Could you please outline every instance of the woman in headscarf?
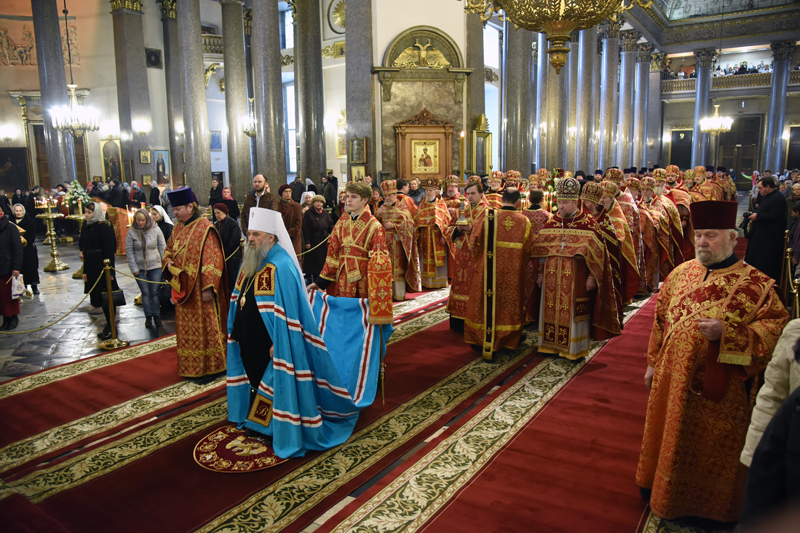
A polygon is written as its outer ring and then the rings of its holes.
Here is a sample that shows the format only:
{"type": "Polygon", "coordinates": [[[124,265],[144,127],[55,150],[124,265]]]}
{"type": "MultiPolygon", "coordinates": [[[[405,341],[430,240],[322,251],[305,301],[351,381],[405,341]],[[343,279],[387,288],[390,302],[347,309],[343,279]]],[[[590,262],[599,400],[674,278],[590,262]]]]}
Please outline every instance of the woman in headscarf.
{"type": "Polygon", "coordinates": [[[22,236],[26,242],[23,247],[23,264],[21,272],[25,284],[30,286],[34,295],[38,295],[39,291],[37,286],[40,282],[38,269],[39,263],[37,250],[35,242],[36,238],[36,227],[34,219],[29,217],[24,206],[18,203],[13,206],[13,210],[14,216],[12,220],[15,224],[25,232],[22,236]]]}
{"type": "MultiPolygon", "coordinates": [[[[116,240],[114,229],[111,224],[105,217],[105,213],[100,204],[92,202],[84,206],[84,214],[86,218],[79,240],[80,257],[84,260],[84,270],[83,279],[85,283],[84,293],[90,293],[90,302],[93,307],[102,307],[106,320],[106,326],[98,336],[102,341],[111,338],[111,328],[109,316],[108,305],[104,306],[102,294],[106,291],[106,284],[102,280],[95,285],[98,278],[103,275],[104,260],[108,259],[112,268],[115,264],[116,240]],[[90,291],[94,285],[94,289],[90,291]]],[[[119,290],[114,271],[111,272],[112,290],[119,290]]]]}
{"type": "Polygon", "coordinates": [[[304,214],[311,208],[312,204],[312,199],[315,195],[315,193],[306,191],[301,196],[301,200],[300,204],[301,206],[302,214],[304,214]]]}
{"type": "Polygon", "coordinates": [[[242,249],[240,248],[241,234],[240,227],[233,218],[229,216],[229,211],[226,205],[222,203],[218,203],[213,206],[215,220],[214,225],[220,233],[226,265],[228,284],[228,297],[232,293],[237,278],[242,257],[242,249]]]}
{"type": "Polygon", "coordinates": [[[306,191],[309,192],[316,194],[318,193],[316,186],[310,178],[306,178],[305,183],[306,181],[306,191]]]}
{"type": "Polygon", "coordinates": [[[145,209],[137,209],[134,215],[133,223],[129,229],[126,239],[126,256],[132,275],[136,277],[142,296],[142,302],[146,318],[145,327],[149,329],[155,325],[156,329],[161,328],[159,290],[160,285],[156,283],[162,281],[162,259],[166,246],[166,242],[160,229],[145,209]]]}
{"type": "Polygon", "coordinates": [[[151,207],[150,213],[152,218],[156,223],[162,232],[165,242],[168,241],[172,233],[173,223],[162,206],[160,205],[155,205],[151,207]]]}
{"type": "Polygon", "coordinates": [[[134,207],[139,208],[146,203],[147,199],[145,193],[141,189],[140,185],[136,181],[132,181],[131,188],[129,204],[134,207]]]}
{"type": "Polygon", "coordinates": [[[230,187],[223,187],[222,194],[223,198],[221,203],[223,203],[228,209],[228,216],[235,220],[239,218],[240,214],[240,210],[237,201],[232,197],[232,193],[230,187]]]}
{"type": "Polygon", "coordinates": [[[305,252],[303,264],[304,273],[312,279],[316,279],[325,263],[327,255],[327,243],[317,246],[325,240],[331,233],[334,223],[329,213],[323,209],[325,198],[319,194],[311,198],[311,207],[304,213],[302,227],[305,252]]]}

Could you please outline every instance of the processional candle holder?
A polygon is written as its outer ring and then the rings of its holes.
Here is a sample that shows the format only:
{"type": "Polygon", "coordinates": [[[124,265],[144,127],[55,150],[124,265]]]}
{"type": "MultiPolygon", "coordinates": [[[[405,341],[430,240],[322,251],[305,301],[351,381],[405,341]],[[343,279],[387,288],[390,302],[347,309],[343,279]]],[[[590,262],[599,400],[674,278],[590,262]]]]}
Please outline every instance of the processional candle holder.
{"type": "Polygon", "coordinates": [[[58,218],[62,218],[64,214],[58,213],[53,213],[52,210],[56,203],[52,197],[49,201],[45,199],[47,212],[37,215],[37,217],[46,220],[48,230],[47,234],[51,248],[50,254],[52,258],[51,262],[43,269],[46,272],[56,272],[70,268],[66,263],[58,259],[59,254],[57,248],[53,220],[58,218]]]}
{"type": "Polygon", "coordinates": [[[465,226],[470,224],[465,215],[466,207],[466,200],[462,197],[460,208],[460,216],[456,223],[456,226],[465,226]]]}
{"type": "MultiPolygon", "coordinates": [[[[83,223],[86,219],[83,209],[82,204],[82,200],[78,197],[78,210],[76,214],[70,215],[65,218],[69,220],[77,221],[79,226],[79,235],[81,232],[83,223]]],[[[81,257],[81,265],[79,268],[72,276],[73,279],[82,279],[84,273],[83,268],[84,259],[81,257]]]]}

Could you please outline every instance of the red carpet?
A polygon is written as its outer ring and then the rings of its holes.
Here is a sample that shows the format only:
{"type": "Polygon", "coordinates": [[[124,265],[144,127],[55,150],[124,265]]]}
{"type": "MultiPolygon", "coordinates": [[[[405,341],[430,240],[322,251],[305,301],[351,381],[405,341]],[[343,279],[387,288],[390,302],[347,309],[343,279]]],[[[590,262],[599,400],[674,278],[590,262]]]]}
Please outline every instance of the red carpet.
{"type": "MultiPolygon", "coordinates": [[[[640,450],[648,392],[642,380],[647,365],[644,355],[653,321],[655,302],[653,298],[625,327],[625,333],[607,344],[530,422],[522,431],[494,456],[481,472],[418,530],[429,532],[478,531],[528,532],[584,532],[635,533],[646,508],[634,480],[640,450]]],[[[319,531],[329,531],[400,475],[393,472],[327,522],[319,531]]],[[[456,432],[469,418],[465,417],[444,435],[428,444],[406,462],[412,464],[423,458],[442,440],[456,432]]],[[[403,519],[401,509],[394,518],[403,519]]]]}
{"type": "MultiPolygon", "coordinates": [[[[295,459],[267,470],[237,475],[218,474],[201,468],[194,462],[192,452],[200,437],[228,422],[220,423],[197,434],[191,434],[179,441],[115,471],[55,495],[38,504],[37,508],[67,529],[73,531],[160,531],[177,532],[194,530],[312,459],[314,454],[302,459],[295,459]]],[[[380,398],[361,414],[355,431],[372,423],[475,359],[477,355],[444,322],[389,347],[387,359],[386,406],[382,408],[380,398]]],[[[447,413],[443,413],[439,420],[404,445],[392,451],[381,461],[364,471],[293,523],[288,530],[301,529],[352,490],[437,430],[450,419],[447,413]]],[[[466,399],[450,413],[458,412],[519,366],[536,356],[530,355],[466,399]]],[[[21,517],[7,499],[0,501],[0,516],[6,517],[6,524],[15,524],[21,517]]]]}

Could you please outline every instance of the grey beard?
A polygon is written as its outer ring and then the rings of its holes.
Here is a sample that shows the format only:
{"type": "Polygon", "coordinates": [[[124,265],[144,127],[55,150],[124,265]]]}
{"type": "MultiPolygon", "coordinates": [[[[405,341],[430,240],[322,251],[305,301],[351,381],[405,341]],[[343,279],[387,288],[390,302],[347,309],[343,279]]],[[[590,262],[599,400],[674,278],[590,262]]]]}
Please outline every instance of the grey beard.
{"type": "Polygon", "coordinates": [[[245,279],[250,278],[258,272],[272,246],[269,242],[264,242],[261,246],[252,247],[248,244],[245,249],[241,269],[245,279]]]}

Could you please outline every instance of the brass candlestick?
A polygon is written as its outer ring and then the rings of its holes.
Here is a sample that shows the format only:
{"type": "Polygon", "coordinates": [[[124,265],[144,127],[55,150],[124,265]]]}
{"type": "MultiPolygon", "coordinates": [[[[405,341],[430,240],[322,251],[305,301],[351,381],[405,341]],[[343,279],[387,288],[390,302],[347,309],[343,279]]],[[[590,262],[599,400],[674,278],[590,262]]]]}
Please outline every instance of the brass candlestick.
{"type": "Polygon", "coordinates": [[[52,213],[52,202],[48,201],[46,206],[48,212],[37,215],[37,218],[41,218],[46,220],[48,230],[47,234],[51,248],[50,254],[52,258],[51,262],[43,269],[46,272],[55,272],[67,269],[69,268],[67,264],[57,258],[59,254],[57,248],[53,220],[64,216],[60,213],[52,213]]]}
{"type": "MultiPolygon", "coordinates": [[[[79,235],[81,231],[83,223],[86,219],[83,209],[82,205],[82,201],[79,197],[78,202],[78,212],[79,213],[65,217],[69,220],[79,221],[79,235]]],[[[85,259],[81,258],[81,265],[79,268],[72,276],[73,279],[82,279],[83,275],[83,263],[85,259]]]]}

